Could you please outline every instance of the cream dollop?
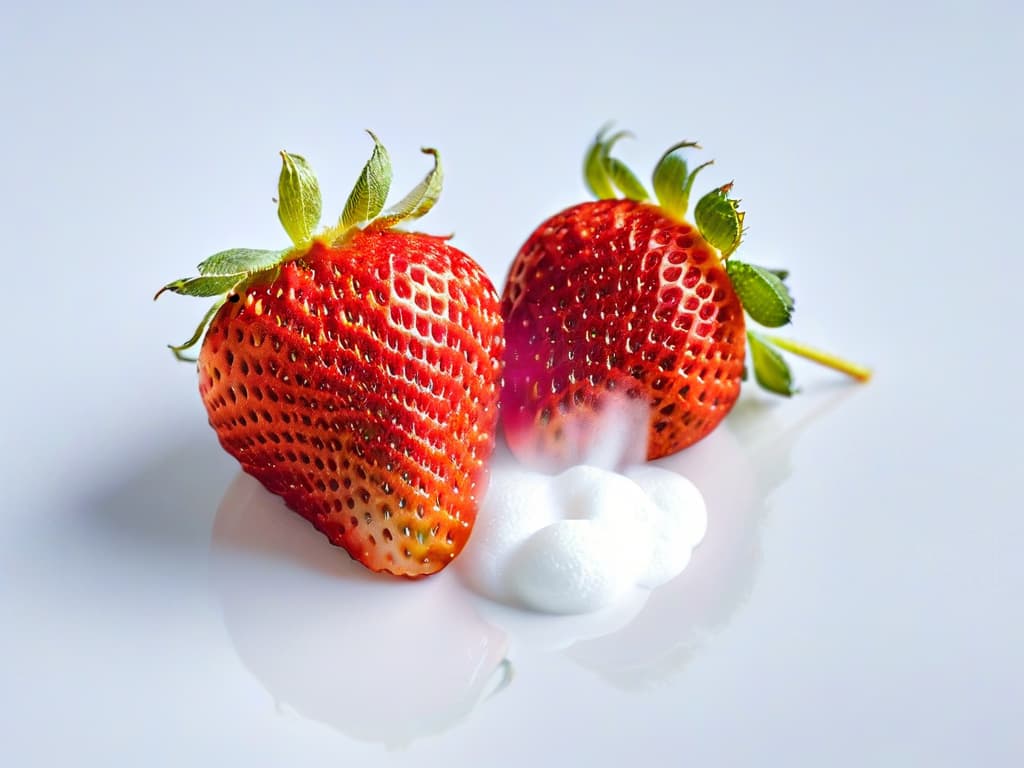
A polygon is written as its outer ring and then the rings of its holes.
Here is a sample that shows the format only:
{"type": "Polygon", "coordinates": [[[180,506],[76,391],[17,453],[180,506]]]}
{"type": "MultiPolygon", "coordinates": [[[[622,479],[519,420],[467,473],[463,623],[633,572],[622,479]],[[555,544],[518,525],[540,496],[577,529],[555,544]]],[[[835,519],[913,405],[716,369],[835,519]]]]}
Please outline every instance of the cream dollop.
{"type": "Polygon", "coordinates": [[[489,490],[478,514],[472,537],[455,565],[471,587],[490,599],[552,613],[567,614],[593,612],[609,605],[635,586],[654,588],[681,573],[706,530],[707,520],[703,497],[690,481],[674,472],[649,465],[636,466],[621,473],[582,464],[553,477],[508,464],[493,468],[489,490]]]}

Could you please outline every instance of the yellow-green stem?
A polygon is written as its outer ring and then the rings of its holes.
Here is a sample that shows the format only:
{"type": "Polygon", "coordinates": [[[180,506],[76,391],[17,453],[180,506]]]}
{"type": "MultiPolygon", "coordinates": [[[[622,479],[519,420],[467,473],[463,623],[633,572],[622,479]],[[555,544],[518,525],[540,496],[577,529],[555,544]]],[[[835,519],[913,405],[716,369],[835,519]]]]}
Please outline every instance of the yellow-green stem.
{"type": "Polygon", "coordinates": [[[832,354],[809,346],[800,342],[775,336],[765,336],[769,341],[776,346],[787,351],[843,373],[861,382],[866,382],[871,378],[872,372],[869,368],[847,361],[832,354]]]}

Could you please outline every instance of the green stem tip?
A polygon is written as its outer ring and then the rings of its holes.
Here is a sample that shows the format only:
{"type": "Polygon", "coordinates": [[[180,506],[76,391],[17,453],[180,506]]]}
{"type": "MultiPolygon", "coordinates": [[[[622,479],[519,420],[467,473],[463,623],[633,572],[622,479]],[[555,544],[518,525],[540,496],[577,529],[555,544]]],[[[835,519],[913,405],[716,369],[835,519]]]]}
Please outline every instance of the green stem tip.
{"type": "Polygon", "coordinates": [[[797,341],[771,335],[765,335],[766,339],[776,346],[791,353],[847,375],[860,382],[868,382],[872,376],[872,370],[864,366],[851,362],[832,354],[797,341]]]}

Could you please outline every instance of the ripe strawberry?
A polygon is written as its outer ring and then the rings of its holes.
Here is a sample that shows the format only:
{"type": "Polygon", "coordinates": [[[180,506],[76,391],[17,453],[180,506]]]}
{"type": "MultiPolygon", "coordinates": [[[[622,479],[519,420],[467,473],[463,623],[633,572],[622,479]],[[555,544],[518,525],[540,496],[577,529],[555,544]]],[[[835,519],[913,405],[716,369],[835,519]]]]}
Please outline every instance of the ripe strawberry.
{"type": "Polygon", "coordinates": [[[199,265],[200,277],[172,282],[163,289],[189,295],[222,296],[187,344],[172,348],[177,355],[197,342],[211,316],[198,360],[201,395],[222,446],[254,477],[360,562],[373,570],[418,577],[442,569],[459,553],[468,538],[486,485],[485,464],[493,449],[503,340],[497,293],[480,267],[443,238],[392,229],[395,224],[424,215],[434,204],[441,188],[441,166],[433,149],[434,169],[404,200],[383,212],[392,173],[386,152],[374,136],[375,149],[347,203],[338,225],[314,236],[320,213],[319,188],[303,157],[285,154],[279,189],[279,216],[295,247],[277,252],[236,249],[215,255],[199,265]]]}
{"type": "Polygon", "coordinates": [[[794,306],[781,273],[730,258],[742,240],[744,214],[728,196],[731,184],[709,192],[694,206],[695,227],[685,220],[693,179],[709,162],[690,171],[682,152],[698,145],[686,141],[669,148],[655,169],[653,181],[659,205],[651,203],[642,184],[610,150],[624,134],[600,132],[587,154],[584,175],[598,201],[578,204],[548,219],[530,236],[512,263],[501,301],[507,343],[502,400],[502,425],[510,447],[520,460],[554,470],[580,460],[600,428],[600,414],[632,404],[639,405],[646,428],[646,458],[654,459],[679,451],[711,433],[735,403],[745,371],[745,348],[749,344],[756,380],[768,390],[788,396],[794,392],[790,371],[772,344],[865,379],[868,372],[800,344],[747,331],[743,310],[763,326],[776,327],[789,323],[794,306]]]}

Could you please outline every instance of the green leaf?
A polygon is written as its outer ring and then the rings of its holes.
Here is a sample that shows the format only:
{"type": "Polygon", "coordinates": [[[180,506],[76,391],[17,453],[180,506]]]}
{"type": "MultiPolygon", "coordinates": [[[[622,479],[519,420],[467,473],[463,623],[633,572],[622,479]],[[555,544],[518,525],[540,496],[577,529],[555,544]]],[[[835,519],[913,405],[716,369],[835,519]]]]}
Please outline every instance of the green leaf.
{"type": "Polygon", "coordinates": [[[606,157],[604,162],[609,177],[616,187],[629,199],[640,202],[647,200],[649,196],[646,190],[635,174],[619,159],[612,157],[606,157]]]}
{"type": "Polygon", "coordinates": [[[605,135],[610,128],[610,124],[603,127],[599,132],[587,152],[584,163],[584,175],[588,188],[597,199],[611,199],[617,196],[604,164],[605,155],[605,135]]]}
{"type": "Polygon", "coordinates": [[[794,305],[793,299],[785,285],[778,275],[767,269],[733,259],[726,261],[726,270],[734,289],[747,313],[758,323],[767,327],[778,327],[791,322],[794,305]]]}
{"type": "Polygon", "coordinates": [[[684,141],[678,143],[667,150],[659,161],[654,170],[652,179],[655,195],[663,209],[671,216],[678,219],[683,219],[687,213],[689,190],[687,183],[689,172],[688,166],[680,151],[689,148],[700,148],[696,142],[684,141]]]}
{"type": "Polygon", "coordinates": [[[714,164],[714,160],[710,160],[701,164],[694,169],[687,178],[685,183],[683,192],[685,200],[687,201],[687,206],[694,182],[698,174],[704,169],[714,164]]]}
{"type": "Polygon", "coordinates": [[[186,362],[195,362],[195,358],[191,358],[182,354],[186,350],[192,348],[200,339],[203,335],[204,331],[216,313],[225,302],[227,300],[223,298],[213,304],[205,314],[201,320],[192,336],[185,342],[179,345],[168,345],[178,360],[186,362]]]}
{"type": "Polygon", "coordinates": [[[633,134],[627,130],[622,130],[616,132],[602,141],[601,150],[601,154],[602,162],[607,161],[614,146],[623,138],[633,138],[633,134]]]}
{"type": "Polygon", "coordinates": [[[154,298],[158,298],[163,292],[168,291],[182,295],[198,297],[206,297],[217,296],[228,292],[245,279],[247,275],[243,273],[231,275],[213,275],[180,279],[167,284],[157,292],[154,298]]]}
{"type": "Polygon", "coordinates": [[[430,211],[437,201],[441,192],[443,180],[443,172],[439,152],[432,148],[422,148],[422,152],[433,156],[434,162],[433,168],[421,182],[396,204],[388,209],[380,216],[374,220],[374,227],[389,228],[407,220],[412,220],[420,218],[430,211]]]}
{"type": "Polygon", "coordinates": [[[620,160],[610,156],[611,150],[620,139],[632,135],[627,131],[619,131],[607,137],[610,124],[605,126],[599,131],[586,155],[584,163],[584,174],[587,185],[592,193],[599,199],[614,199],[618,197],[616,187],[628,198],[638,201],[648,200],[649,195],[635,174],[620,160]]]}
{"type": "Polygon", "coordinates": [[[236,248],[222,251],[211,256],[197,266],[201,276],[226,276],[263,270],[280,264],[288,254],[288,250],[275,251],[243,248],[236,248]]]}
{"type": "Polygon", "coordinates": [[[797,391],[793,386],[792,375],[789,367],[781,355],[756,333],[748,331],[747,333],[753,365],[755,379],[760,386],[773,393],[788,397],[792,395],[797,391]]]}
{"type": "Polygon", "coordinates": [[[388,153],[376,136],[371,131],[367,131],[373,140],[375,145],[370,158],[364,167],[346,203],[340,221],[341,229],[346,230],[362,222],[373,220],[383,210],[392,180],[392,170],[388,153]]]}
{"type": "Polygon", "coordinates": [[[726,259],[738,246],[742,236],[743,212],[738,210],[738,201],[730,199],[728,195],[732,185],[728,184],[720,188],[713,190],[700,199],[695,207],[694,216],[697,226],[705,240],[720,251],[726,259]]]}
{"type": "Polygon", "coordinates": [[[295,245],[302,246],[311,240],[320,220],[322,206],[319,185],[316,177],[303,157],[282,151],[281,155],[283,163],[278,186],[279,193],[278,216],[284,228],[295,245]]]}

